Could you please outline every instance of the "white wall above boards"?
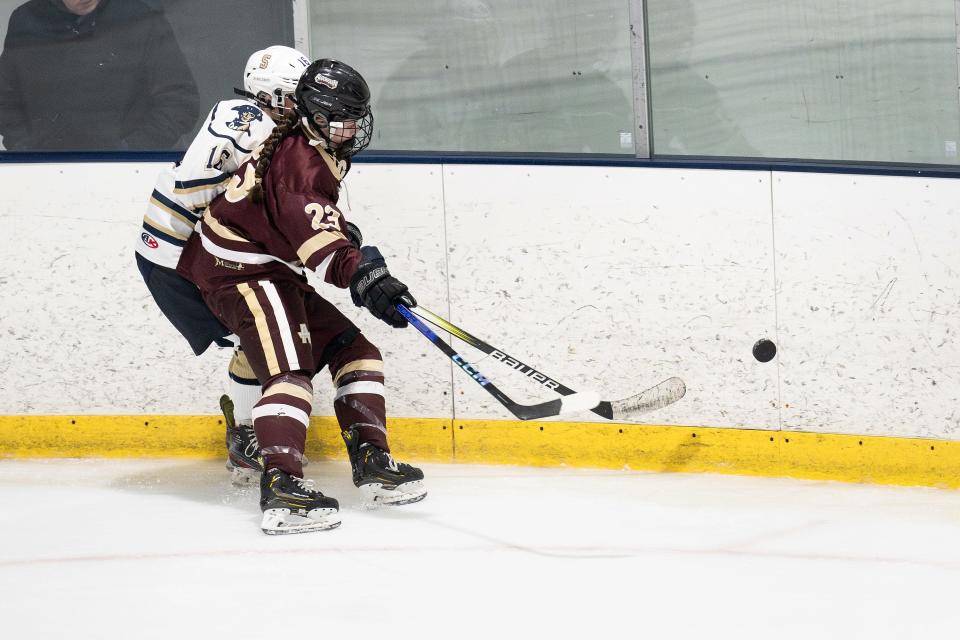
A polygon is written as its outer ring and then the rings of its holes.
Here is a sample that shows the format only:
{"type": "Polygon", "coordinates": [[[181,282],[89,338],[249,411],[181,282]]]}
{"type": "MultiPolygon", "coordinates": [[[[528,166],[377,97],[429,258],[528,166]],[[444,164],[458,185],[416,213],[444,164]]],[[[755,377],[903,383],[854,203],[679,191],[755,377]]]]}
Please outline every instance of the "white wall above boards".
{"type": "Polygon", "coordinates": [[[960,439],[960,225],[960,180],[774,173],[775,217],[785,429],[879,435],[920,436],[960,439]]]}
{"type": "MultiPolygon", "coordinates": [[[[510,167],[450,165],[444,169],[452,320],[573,388],[595,389],[610,400],[629,395],[674,374],[688,381],[688,396],[672,408],[648,415],[647,423],[767,428],[778,427],[776,361],[763,365],[752,359],[751,346],[761,336],[775,337],[769,173],[574,167],[510,167]]],[[[453,377],[458,418],[509,418],[504,409],[462,374],[453,377]]],[[[552,394],[472,352],[494,382],[505,380],[526,401],[552,398],[552,394]]],[[[586,420],[596,417],[586,412],[569,419],[586,420]]]]}
{"type": "Polygon", "coordinates": [[[210,413],[217,408],[213,390],[202,396],[200,383],[213,361],[196,362],[188,345],[157,310],[135,265],[134,249],[151,191],[162,164],[105,163],[101,164],[7,164],[2,167],[4,184],[18,186],[4,190],[0,214],[4,219],[3,254],[8,256],[0,283],[2,335],[0,339],[0,375],[10,384],[0,384],[0,414],[110,414],[162,412],[188,413],[203,405],[210,413]]]}

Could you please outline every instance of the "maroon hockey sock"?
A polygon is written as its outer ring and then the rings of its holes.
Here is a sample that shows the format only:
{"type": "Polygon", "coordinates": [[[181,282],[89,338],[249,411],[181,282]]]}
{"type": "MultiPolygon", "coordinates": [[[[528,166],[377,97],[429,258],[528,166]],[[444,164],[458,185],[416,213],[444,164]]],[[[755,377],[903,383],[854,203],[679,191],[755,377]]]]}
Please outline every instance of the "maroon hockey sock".
{"type": "Polygon", "coordinates": [[[334,408],[341,430],[357,428],[360,443],[369,443],[389,452],[389,447],[385,425],[385,402],[383,394],[383,376],[381,372],[355,371],[342,376],[338,381],[334,408]]]}
{"type": "Polygon", "coordinates": [[[300,376],[288,374],[277,377],[266,385],[263,396],[253,409],[253,418],[254,428],[264,459],[264,469],[277,468],[293,476],[303,477],[303,454],[305,447],[306,434],[311,410],[312,388],[308,380],[300,376]]]}

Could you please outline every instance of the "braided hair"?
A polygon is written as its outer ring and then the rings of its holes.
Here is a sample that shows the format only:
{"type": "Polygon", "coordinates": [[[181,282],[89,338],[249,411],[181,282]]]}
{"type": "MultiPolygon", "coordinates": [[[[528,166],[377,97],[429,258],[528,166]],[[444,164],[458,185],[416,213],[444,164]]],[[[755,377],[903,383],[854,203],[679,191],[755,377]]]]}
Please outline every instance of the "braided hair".
{"type": "Polygon", "coordinates": [[[262,146],[255,168],[255,181],[253,186],[250,190],[249,195],[252,201],[259,204],[263,202],[263,180],[269,170],[275,150],[284,139],[293,133],[299,120],[296,109],[287,109],[283,119],[278,123],[262,146]]]}

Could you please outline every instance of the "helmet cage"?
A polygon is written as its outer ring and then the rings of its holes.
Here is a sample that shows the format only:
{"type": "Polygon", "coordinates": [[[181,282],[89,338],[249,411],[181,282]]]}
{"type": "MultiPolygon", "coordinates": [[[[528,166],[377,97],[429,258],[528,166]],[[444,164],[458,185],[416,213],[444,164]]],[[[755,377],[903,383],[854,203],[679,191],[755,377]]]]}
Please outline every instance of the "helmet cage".
{"type": "Polygon", "coordinates": [[[372,110],[368,107],[365,113],[357,117],[347,113],[342,113],[336,116],[337,119],[328,119],[322,112],[316,111],[311,118],[302,118],[304,127],[308,134],[315,139],[322,139],[328,148],[339,158],[348,158],[364,150],[372,142],[373,125],[374,121],[372,110]],[[353,136],[344,140],[343,134],[338,134],[342,130],[353,130],[353,136]]]}

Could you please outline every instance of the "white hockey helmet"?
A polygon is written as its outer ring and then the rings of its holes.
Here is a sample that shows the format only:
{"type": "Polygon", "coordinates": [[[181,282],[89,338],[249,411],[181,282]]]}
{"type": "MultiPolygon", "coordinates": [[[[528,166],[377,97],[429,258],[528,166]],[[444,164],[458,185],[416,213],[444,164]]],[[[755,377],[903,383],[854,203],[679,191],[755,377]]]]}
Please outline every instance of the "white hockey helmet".
{"type": "Polygon", "coordinates": [[[301,52],[291,47],[276,45],[253,53],[248,60],[244,70],[244,90],[235,89],[236,93],[257,102],[261,107],[278,109],[282,114],[284,107],[284,98],[293,94],[298,84],[301,75],[310,63],[309,59],[301,52]]]}

